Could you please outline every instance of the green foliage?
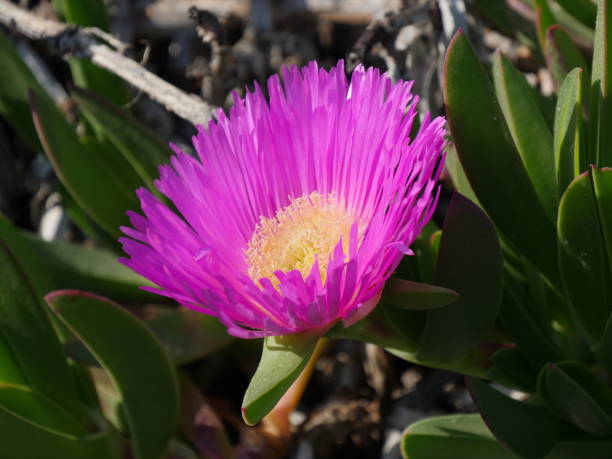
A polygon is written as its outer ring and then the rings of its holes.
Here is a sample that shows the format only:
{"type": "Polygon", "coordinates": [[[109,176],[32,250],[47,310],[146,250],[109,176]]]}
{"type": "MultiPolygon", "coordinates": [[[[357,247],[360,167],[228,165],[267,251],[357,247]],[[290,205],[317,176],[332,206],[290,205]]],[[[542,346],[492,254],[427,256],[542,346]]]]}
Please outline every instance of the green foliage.
{"type": "Polygon", "coordinates": [[[269,337],[264,340],[261,358],[257,369],[246,391],[242,405],[242,413],[244,421],[249,425],[254,425],[273,409],[276,404],[300,374],[308,362],[321,336],[322,333],[310,332],[291,335],[269,337]]]}
{"type": "Polygon", "coordinates": [[[506,341],[490,360],[487,377],[497,383],[524,392],[520,399],[510,398],[479,379],[469,378],[469,386],[486,427],[475,418],[442,417],[418,423],[406,430],[403,447],[406,458],[446,457],[443,452],[466,447],[465,457],[491,457],[558,458],[609,458],[612,439],[612,392],[609,379],[612,356],[612,169],[611,117],[609,95],[612,60],[610,51],[612,2],[534,0],[536,19],[533,26],[539,38],[540,51],[557,83],[553,133],[545,123],[551,114],[532,100],[532,91],[518,71],[498,52],[493,61],[493,94],[485,71],[465,36],[459,31],[447,51],[444,86],[449,122],[460,165],[451,161],[451,175],[458,189],[471,190],[501,233],[504,252],[504,290],[498,326],[506,341]],[[584,28],[594,30],[593,61],[588,64],[583,53],[584,28]],[[543,212],[556,228],[552,230],[541,222],[543,212]],[[545,251],[532,246],[542,241],[548,238],[545,251]],[[433,448],[434,456],[427,456],[426,447],[433,448]]]}
{"type": "Polygon", "coordinates": [[[92,92],[75,87],[72,91],[73,98],[87,118],[94,121],[104,135],[120,153],[138,175],[141,181],[152,191],[158,193],[153,184],[153,180],[158,177],[158,166],[169,161],[171,150],[145,127],[135,120],[131,116],[92,92]]]}
{"type": "Polygon", "coordinates": [[[499,444],[479,415],[475,414],[434,417],[413,424],[404,431],[401,447],[403,457],[407,459],[425,457],[432,459],[454,459],[459,458],[482,459],[512,459],[516,457],[499,444]]]}
{"type": "Polygon", "coordinates": [[[136,459],[155,459],[160,457],[166,449],[178,421],[179,393],[176,375],[168,357],[150,331],[135,318],[119,306],[103,298],[77,291],[57,291],[47,296],[46,300],[55,314],[88,348],[108,373],[122,398],[121,406],[125,413],[130,431],[133,450],[136,459]]]}
{"type": "MultiPolygon", "coordinates": [[[[106,70],[96,66],[86,58],[70,58],[70,66],[74,82],[78,85],[104,95],[114,104],[122,105],[128,102],[128,97],[125,85],[121,79],[106,70]]],[[[78,0],[57,0],[56,9],[60,10],[66,22],[86,27],[95,27],[109,33],[110,23],[103,0],[89,0],[85,2],[78,0]]],[[[93,119],[88,118],[98,133],[102,133],[103,125],[93,119]]]]}
{"type": "Polygon", "coordinates": [[[456,149],[465,173],[478,200],[503,235],[527,257],[544,272],[551,282],[558,284],[558,271],[556,259],[555,228],[541,204],[533,184],[510,136],[491,83],[482,65],[467,39],[462,33],[458,33],[452,41],[446,58],[444,87],[448,121],[456,149]],[[495,152],[495,154],[483,154],[483,152],[495,152]],[[467,73],[471,78],[464,78],[467,73]]]}

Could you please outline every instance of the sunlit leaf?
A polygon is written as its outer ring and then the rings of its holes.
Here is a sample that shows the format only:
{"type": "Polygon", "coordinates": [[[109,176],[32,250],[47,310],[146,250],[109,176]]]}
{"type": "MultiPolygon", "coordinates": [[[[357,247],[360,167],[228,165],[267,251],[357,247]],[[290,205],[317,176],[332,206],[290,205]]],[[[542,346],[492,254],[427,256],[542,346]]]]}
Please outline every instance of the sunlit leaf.
{"type": "Polygon", "coordinates": [[[265,338],[262,350],[262,354],[259,365],[246,391],[242,405],[242,414],[245,422],[250,425],[254,425],[270,412],[300,374],[308,362],[320,337],[320,333],[307,332],[303,333],[281,336],[274,336],[265,338]]]}

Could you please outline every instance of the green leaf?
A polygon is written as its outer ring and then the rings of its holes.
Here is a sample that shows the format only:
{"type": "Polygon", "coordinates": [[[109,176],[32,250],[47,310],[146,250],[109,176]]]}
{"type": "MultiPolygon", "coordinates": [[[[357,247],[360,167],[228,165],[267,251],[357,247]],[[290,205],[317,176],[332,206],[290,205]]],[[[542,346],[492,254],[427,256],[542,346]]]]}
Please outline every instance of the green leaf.
{"type": "Polygon", "coordinates": [[[454,193],[448,208],[443,227],[435,278],[435,284],[451,289],[459,293],[459,299],[447,306],[427,312],[427,318],[417,354],[419,360],[441,362],[454,360],[460,357],[474,345],[480,342],[493,328],[500,306],[502,290],[502,262],[501,251],[496,231],[489,219],[478,207],[458,193],[454,193]]]}
{"type": "Polygon", "coordinates": [[[405,459],[455,459],[459,458],[480,459],[512,459],[517,457],[499,443],[491,433],[479,414],[460,414],[448,416],[433,417],[414,423],[403,432],[401,447],[402,455],[405,459]]]}
{"type": "Polygon", "coordinates": [[[586,168],[586,152],[583,135],[582,116],[582,107],[583,95],[582,91],[583,69],[577,68],[569,73],[561,85],[556,106],[554,132],[554,151],[556,172],[559,194],[563,193],[571,181],[586,168]]]}
{"type": "Polygon", "coordinates": [[[87,115],[88,119],[94,119],[100,126],[104,133],[121,153],[151,191],[158,192],[152,182],[159,176],[158,165],[168,162],[172,151],[147,128],[126,113],[94,93],[78,88],[73,88],[72,95],[81,110],[87,115]]]}
{"type": "Polygon", "coordinates": [[[249,425],[253,425],[259,422],[264,416],[270,412],[300,374],[308,362],[316,346],[321,334],[317,332],[303,332],[305,333],[268,337],[264,339],[261,358],[257,369],[246,391],[242,405],[242,415],[245,422],[249,425]]]}
{"type": "Polygon", "coordinates": [[[547,49],[546,32],[553,24],[558,23],[550,7],[548,0],[534,0],[534,4],[536,13],[536,29],[542,54],[546,55],[547,49]]]}
{"type": "Polygon", "coordinates": [[[82,136],[79,139],[80,143],[94,156],[101,159],[105,163],[106,171],[111,171],[116,175],[117,181],[121,186],[123,193],[132,195],[136,189],[145,185],[145,183],[120,152],[108,139],[98,140],[94,137],[82,136]]]}
{"type": "MultiPolygon", "coordinates": [[[[24,274],[19,264],[4,242],[0,241],[0,334],[4,339],[0,339],[0,346],[3,342],[12,350],[13,361],[17,363],[24,378],[23,383],[61,404],[76,414],[80,414],[80,403],[76,394],[76,387],[58,338],[52,326],[46,311],[41,304],[38,296],[24,274]]],[[[14,374],[7,377],[0,373],[0,382],[17,382],[14,374]]],[[[0,364],[1,369],[6,364],[0,364]]],[[[7,353],[6,349],[1,353],[7,353]]]]}
{"type": "MultiPolygon", "coordinates": [[[[117,261],[117,255],[105,249],[91,247],[59,241],[47,242],[29,233],[23,233],[24,239],[37,254],[37,263],[46,269],[52,276],[56,289],[78,289],[91,291],[120,300],[131,301],[159,301],[160,296],[139,289],[140,286],[151,285],[151,283],[117,261]]],[[[2,234],[2,222],[0,218],[0,237],[2,234]]]]}
{"type": "Polygon", "coordinates": [[[218,351],[234,341],[233,337],[227,333],[226,327],[221,324],[216,318],[186,309],[182,308],[177,311],[163,313],[156,317],[146,321],[146,324],[166,350],[170,357],[176,365],[181,365],[201,359],[218,351]]]}
{"type": "Polygon", "coordinates": [[[589,163],[593,163],[599,166],[612,166],[612,131],[609,127],[612,123],[612,105],[610,92],[612,76],[612,53],[609,49],[612,41],[612,0],[599,0],[598,9],[594,51],[592,67],[591,96],[591,111],[589,127],[589,163]]]}
{"type": "Polygon", "coordinates": [[[483,381],[469,377],[468,382],[468,387],[474,399],[485,422],[496,438],[516,454],[525,458],[541,458],[550,452],[557,442],[558,432],[558,421],[544,407],[532,405],[509,398],[491,387],[483,381]]]}
{"type": "Polygon", "coordinates": [[[593,187],[596,200],[600,225],[608,261],[608,274],[612,266],[612,176],[612,169],[608,168],[599,169],[597,168],[592,168],[592,175],[593,187]]]}
{"type": "Polygon", "coordinates": [[[392,277],[386,282],[382,299],[387,303],[402,309],[423,310],[432,309],[448,305],[458,299],[459,295],[455,291],[445,288],[433,285],[410,281],[392,277]]]}
{"type": "Polygon", "coordinates": [[[584,25],[590,28],[594,28],[597,14],[597,7],[593,0],[556,0],[559,5],[568,13],[584,25]]]}
{"type": "Polygon", "coordinates": [[[416,256],[409,256],[403,257],[395,272],[395,277],[428,283],[432,283],[434,274],[435,264],[437,257],[437,248],[433,246],[432,235],[439,230],[435,222],[430,220],[425,226],[413,243],[411,247],[416,256]]]}
{"type": "Polygon", "coordinates": [[[445,160],[445,167],[450,176],[452,182],[451,189],[460,193],[465,196],[473,202],[479,204],[475,194],[463,169],[456,150],[452,144],[447,147],[447,154],[445,160]]]}
{"type": "Polygon", "coordinates": [[[583,86],[583,91],[587,100],[588,96],[589,87],[587,82],[590,78],[587,64],[582,54],[568,33],[560,25],[553,25],[548,30],[546,36],[547,44],[546,61],[555,83],[555,87],[559,88],[569,72],[575,68],[580,68],[585,72],[585,76],[583,86]]]}
{"type": "Polygon", "coordinates": [[[25,375],[21,369],[20,365],[9,344],[0,330],[0,383],[23,385],[28,383],[25,375]]]}
{"type": "Polygon", "coordinates": [[[62,203],[69,217],[83,232],[87,237],[97,242],[117,254],[117,256],[124,254],[116,237],[110,235],[91,218],[79,205],[66,189],[60,182],[58,185],[58,190],[61,196],[62,203]]]}
{"type": "MultiPolygon", "coordinates": [[[[609,314],[610,291],[608,259],[600,225],[600,216],[593,185],[593,172],[592,170],[576,178],[567,189],[561,200],[558,223],[560,266],[565,288],[571,303],[574,316],[578,319],[588,340],[592,344],[598,341],[602,334],[609,314]]],[[[611,175],[607,172],[606,177],[611,175]]]]}
{"type": "Polygon", "coordinates": [[[514,147],[504,122],[490,82],[480,61],[464,34],[458,32],[452,40],[446,55],[444,83],[444,92],[449,124],[463,168],[480,203],[499,229],[508,239],[517,248],[555,284],[559,285],[555,228],[546,215],[520,158],[514,147]]]}
{"type": "Polygon", "coordinates": [[[80,142],[72,128],[52,104],[31,92],[30,99],[35,125],[44,148],[59,178],[75,200],[99,226],[115,237],[119,236],[119,226],[129,224],[124,211],[140,207],[134,192],[117,178],[117,173],[101,158],[80,142]]]}
{"type": "Polygon", "coordinates": [[[57,458],[68,459],[114,459],[122,456],[121,443],[119,437],[108,431],[104,431],[83,436],[76,436],[60,431],[53,430],[35,423],[0,405],[0,431],[4,432],[0,457],[8,459],[18,458],[23,459],[57,458]]]}
{"type": "Polygon", "coordinates": [[[558,202],[557,188],[554,171],[553,138],[546,122],[540,111],[536,102],[532,95],[533,91],[525,79],[501,53],[497,52],[493,59],[493,79],[498,101],[514,142],[544,210],[551,221],[555,221],[558,202]]]}
{"type": "Polygon", "coordinates": [[[591,434],[605,436],[612,434],[612,418],[596,399],[596,394],[603,394],[604,402],[608,404],[612,401],[612,392],[588,370],[580,364],[568,362],[560,365],[548,364],[543,368],[538,381],[538,392],[551,408],[563,418],[591,434]]]}
{"type": "Polygon", "coordinates": [[[402,309],[382,302],[369,314],[346,329],[340,322],[328,331],[326,336],[336,339],[348,339],[371,343],[389,349],[394,349],[412,355],[406,359],[412,361],[416,361],[415,353],[426,318],[426,311],[402,309]]]}
{"type": "Polygon", "coordinates": [[[57,291],[45,297],[51,308],[58,317],[88,348],[108,373],[122,396],[122,400],[129,426],[134,453],[137,459],[158,459],[164,452],[177,424],[179,400],[177,379],[168,357],[150,331],[134,317],[117,305],[107,300],[89,293],[74,291],[57,291]]]}
{"type": "Polygon", "coordinates": [[[532,369],[529,363],[518,349],[514,348],[504,348],[496,352],[491,359],[491,367],[489,371],[489,378],[494,381],[527,392],[535,392],[537,374],[532,369]]]}
{"type": "Polygon", "coordinates": [[[0,406],[4,409],[12,412],[34,423],[56,431],[66,432],[71,435],[80,436],[85,436],[88,432],[86,426],[67,411],[59,404],[41,393],[25,386],[20,385],[0,384],[0,406]]]}
{"type": "Polygon", "coordinates": [[[594,350],[598,358],[608,369],[612,368],[612,313],[609,317],[605,327],[604,332],[599,342],[595,345],[594,350]]]}
{"type": "MultiPolygon", "coordinates": [[[[221,324],[216,318],[183,308],[176,308],[172,307],[170,311],[165,311],[148,317],[151,311],[147,310],[144,314],[148,318],[143,321],[147,327],[151,330],[174,364],[178,366],[183,365],[199,360],[217,352],[236,340],[227,333],[226,327],[221,324]]],[[[66,351],[68,355],[79,362],[90,365],[95,365],[96,361],[89,351],[78,341],[73,341],[66,344],[66,351]]]]}
{"type": "MultiPolygon", "coordinates": [[[[96,66],[87,58],[71,58],[70,65],[72,75],[76,84],[90,89],[102,94],[114,103],[121,105],[128,101],[128,96],[125,85],[121,79],[106,70],[96,66]]],[[[110,23],[103,0],[89,0],[85,3],[81,0],[61,0],[61,10],[65,18],[66,22],[86,27],[95,27],[106,32],[110,32],[110,23]]],[[[102,126],[92,123],[98,131],[102,126]]]]}
{"type": "Polygon", "coordinates": [[[37,297],[42,297],[47,293],[57,287],[50,273],[40,263],[39,253],[34,248],[10,222],[4,216],[0,214],[0,238],[10,249],[26,273],[37,293],[37,297]]]}
{"type": "Polygon", "coordinates": [[[32,121],[28,98],[28,89],[33,89],[44,97],[48,97],[30,70],[21,59],[14,47],[4,34],[0,31],[0,62],[2,62],[2,78],[0,78],[0,114],[29,146],[35,151],[39,151],[41,147],[32,121]]]}
{"type": "Polygon", "coordinates": [[[548,362],[560,360],[563,354],[559,348],[551,339],[549,335],[542,330],[538,323],[531,315],[530,301],[524,297],[516,298],[515,293],[507,287],[504,292],[500,317],[502,323],[505,331],[510,335],[524,358],[531,364],[532,370],[539,371],[542,366],[548,362]]]}
{"type": "Polygon", "coordinates": [[[568,440],[561,442],[557,445],[546,459],[574,459],[578,458],[599,459],[609,459],[612,448],[612,441],[585,439],[583,440],[568,440]]]}

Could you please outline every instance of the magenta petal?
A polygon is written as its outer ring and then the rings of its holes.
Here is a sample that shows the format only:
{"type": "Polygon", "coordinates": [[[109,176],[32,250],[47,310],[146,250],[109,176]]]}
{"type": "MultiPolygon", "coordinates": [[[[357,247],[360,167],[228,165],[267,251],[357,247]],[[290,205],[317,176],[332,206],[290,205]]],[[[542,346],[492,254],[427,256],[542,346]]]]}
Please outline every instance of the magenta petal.
{"type": "Polygon", "coordinates": [[[137,190],[143,214],[129,213],[132,228],[123,228],[122,244],[127,257],[120,261],[159,286],[148,290],[173,299],[191,309],[218,317],[232,335],[247,338],[293,333],[329,326],[341,319],[346,325],[362,318],[376,306],[384,284],[405,254],[412,254],[410,246],[434,212],[439,192],[436,184],[444,163],[445,119],[425,117],[415,138],[409,138],[418,100],[411,92],[412,82],[393,82],[374,68],[358,67],[348,82],[342,60],[328,72],[313,62],[303,68],[283,68],[282,79],[275,75],[267,81],[268,101],[258,86],[243,98],[234,95],[234,104],[227,115],[221,110],[207,128],[200,126],[193,140],[197,158],[183,153],[175,146],[171,164],[161,166],[156,188],[171,200],[179,214],[165,206],[146,190],[137,190]],[[346,244],[339,240],[329,260],[317,260],[307,276],[296,270],[275,272],[274,279],[263,278],[256,281],[249,278],[245,250],[261,218],[270,218],[295,199],[315,192],[338,197],[356,216],[346,244]],[[319,266],[327,266],[323,282],[319,266]]]}

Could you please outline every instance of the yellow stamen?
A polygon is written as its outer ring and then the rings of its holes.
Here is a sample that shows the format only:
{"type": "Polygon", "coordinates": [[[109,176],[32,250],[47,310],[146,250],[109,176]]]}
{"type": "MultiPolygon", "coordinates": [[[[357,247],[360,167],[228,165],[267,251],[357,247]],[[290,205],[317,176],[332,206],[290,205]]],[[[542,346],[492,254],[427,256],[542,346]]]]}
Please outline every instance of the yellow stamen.
{"type": "Polygon", "coordinates": [[[248,267],[248,274],[255,282],[264,277],[269,278],[275,287],[279,284],[274,272],[279,270],[285,272],[298,269],[304,278],[308,276],[316,259],[318,260],[321,279],[325,282],[329,257],[342,237],[344,253],[348,252],[350,232],[355,218],[337,198],[334,194],[322,195],[316,191],[308,195],[293,199],[289,205],[277,211],[275,216],[268,218],[262,216],[245,251],[248,267]]]}

